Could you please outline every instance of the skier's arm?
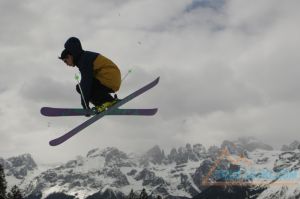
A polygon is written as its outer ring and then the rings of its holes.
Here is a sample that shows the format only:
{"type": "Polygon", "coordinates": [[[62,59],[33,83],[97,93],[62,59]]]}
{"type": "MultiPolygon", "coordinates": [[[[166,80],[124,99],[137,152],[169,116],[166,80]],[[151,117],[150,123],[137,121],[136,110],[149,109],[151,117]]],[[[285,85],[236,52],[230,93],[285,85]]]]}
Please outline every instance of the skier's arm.
{"type": "Polygon", "coordinates": [[[81,103],[83,107],[83,108],[88,109],[89,107],[89,103],[91,96],[93,80],[93,74],[92,67],[86,67],[81,70],[81,80],[80,84],[83,94],[84,98],[85,99],[81,98],[81,103]],[[87,107],[85,105],[84,100],[85,100],[87,107]]]}

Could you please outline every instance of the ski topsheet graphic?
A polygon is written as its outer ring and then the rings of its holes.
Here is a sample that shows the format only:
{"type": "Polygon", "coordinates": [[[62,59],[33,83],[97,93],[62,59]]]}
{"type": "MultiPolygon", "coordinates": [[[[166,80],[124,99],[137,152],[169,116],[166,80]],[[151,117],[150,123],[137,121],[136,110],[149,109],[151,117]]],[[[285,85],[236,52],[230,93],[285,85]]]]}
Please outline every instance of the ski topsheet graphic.
{"type": "Polygon", "coordinates": [[[72,137],[78,133],[82,130],[95,122],[101,118],[106,115],[154,115],[157,111],[157,109],[119,109],[119,107],[130,101],[136,97],[142,94],[157,85],[159,81],[159,77],[153,81],[136,91],[126,97],[104,111],[97,114],[91,112],[89,113],[86,112],[81,109],[64,109],[45,107],[42,108],[41,111],[42,114],[48,116],[57,116],[70,115],[74,116],[79,115],[84,115],[88,114],[95,115],[70,131],[57,138],[50,141],[49,144],[52,146],[56,146],[64,142],[72,137]]]}

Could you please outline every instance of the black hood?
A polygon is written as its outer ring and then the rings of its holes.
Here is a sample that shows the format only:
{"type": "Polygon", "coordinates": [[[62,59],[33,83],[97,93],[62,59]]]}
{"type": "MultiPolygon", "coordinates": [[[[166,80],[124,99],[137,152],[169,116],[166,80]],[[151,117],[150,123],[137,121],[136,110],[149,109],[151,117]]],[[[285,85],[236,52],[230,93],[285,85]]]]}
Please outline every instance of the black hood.
{"type": "Polygon", "coordinates": [[[74,58],[74,62],[77,66],[78,61],[80,57],[83,52],[83,51],[80,40],[79,39],[75,37],[72,37],[68,39],[64,45],[65,49],[69,51],[70,53],[74,58]]]}

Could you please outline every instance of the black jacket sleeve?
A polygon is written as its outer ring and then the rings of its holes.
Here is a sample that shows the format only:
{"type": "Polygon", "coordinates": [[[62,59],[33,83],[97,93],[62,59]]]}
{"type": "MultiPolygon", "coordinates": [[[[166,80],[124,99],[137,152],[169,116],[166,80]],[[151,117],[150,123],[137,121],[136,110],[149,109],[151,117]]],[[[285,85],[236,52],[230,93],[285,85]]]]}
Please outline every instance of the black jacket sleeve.
{"type": "Polygon", "coordinates": [[[91,99],[92,95],[93,83],[94,76],[93,67],[93,63],[96,58],[99,55],[96,53],[87,51],[83,51],[83,52],[80,56],[77,66],[79,68],[81,75],[81,80],[80,84],[82,91],[87,107],[86,107],[82,96],[81,99],[81,103],[84,108],[89,108],[89,103],[91,99]]]}
{"type": "Polygon", "coordinates": [[[92,93],[93,79],[93,72],[92,67],[91,65],[87,65],[84,67],[80,68],[81,76],[81,80],[80,84],[82,91],[83,96],[81,97],[81,101],[82,106],[86,109],[89,108],[89,102],[91,98],[92,93]],[[85,99],[85,100],[87,107],[85,106],[84,99],[85,99]],[[85,98],[83,99],[82,97],[84,97],[85,98]]]}

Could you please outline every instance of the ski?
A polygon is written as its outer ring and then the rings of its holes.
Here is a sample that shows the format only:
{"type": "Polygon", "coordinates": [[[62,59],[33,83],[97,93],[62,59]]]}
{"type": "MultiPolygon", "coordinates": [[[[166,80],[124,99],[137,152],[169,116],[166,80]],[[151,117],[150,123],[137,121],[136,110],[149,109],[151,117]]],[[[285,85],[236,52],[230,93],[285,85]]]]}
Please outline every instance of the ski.
{"type": "MultiPolygon", "coordinates": [[[[42,115],[50,117],[69,116],[75,116],[94,115],[99,113],[95,113],[95,111],[91,109],[88,110],[80,108],[58,108],[46,107],[42,107],[40,111],[42,115]]],[[[109,115],[123,115],[142,116],[149,116],[153,115],[157,112],[157,108],[149,109],[118,109],[118,108],[106,114],[109,115]]]]}
{"type": "Polygon", "coordinates": [[[73,136],[80,132],[82,130],[95,122],[104,116],[107,115],[118,108],[119,107],[130,101],[136,97],[140,95],[157,85],[159,81],[159,77],[153,81],[136,91],[126,97],[109,108],[107,110],[100,113],[87,120],[70,131],[55,139],[50,141],[49,144],[52,146],[56,146],[64,142],[69,139],[73,136]]]}

